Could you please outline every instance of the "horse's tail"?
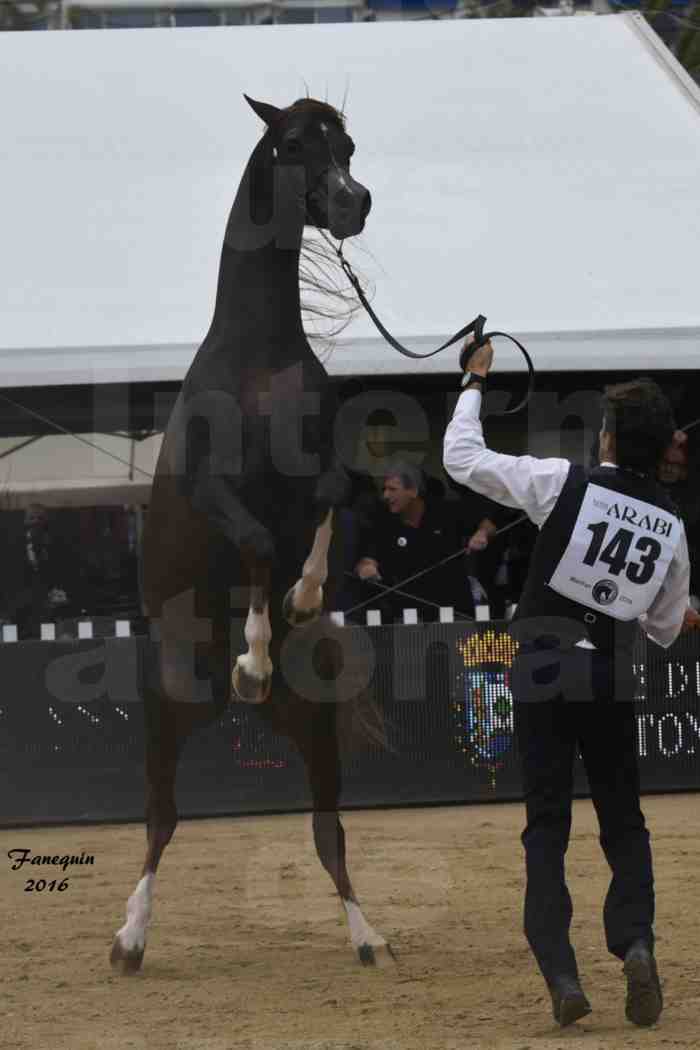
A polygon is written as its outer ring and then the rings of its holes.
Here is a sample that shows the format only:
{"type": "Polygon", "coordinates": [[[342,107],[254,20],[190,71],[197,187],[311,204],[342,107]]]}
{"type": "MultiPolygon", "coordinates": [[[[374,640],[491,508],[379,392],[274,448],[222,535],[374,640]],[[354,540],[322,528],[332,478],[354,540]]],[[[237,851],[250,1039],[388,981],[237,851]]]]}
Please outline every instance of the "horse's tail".
{"type": "Polygon", "coordinates": [[[339,740],[344,749],[352,752],[355,748],[369,745],[384,751],[391,750],[388,739],[386,718],[374,695],[371,687],[350,701],[338,704],[337,731],[339,740]]]}

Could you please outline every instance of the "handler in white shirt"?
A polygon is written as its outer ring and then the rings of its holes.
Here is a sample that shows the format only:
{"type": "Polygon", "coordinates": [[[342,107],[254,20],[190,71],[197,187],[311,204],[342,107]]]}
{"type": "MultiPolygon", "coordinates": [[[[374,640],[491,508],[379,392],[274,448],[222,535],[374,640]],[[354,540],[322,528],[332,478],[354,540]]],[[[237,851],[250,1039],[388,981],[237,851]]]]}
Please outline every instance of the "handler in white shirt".
{"type": "Polygon", "coordinates": [[[486,448],[479,416],[483,389],[494,355],[489,344],[471,354],[462,392],[444,437],[444,468],[454,480],[503,505],[524,510],[540,530],[518,611],[525,641],[513,667],[515,728],[522,769],[528,823],[522,836],[526,859],[525,932],[550,991],[555,1020],[565,1027],[591,1011],[581,986],[569,931],[573,910],[564,875],[564,856],[570,835],[574,755],[582,754],[601,829],[601,844],[613,874],[603,913],[608,949],[622,961],[627,981],[626,1016],[642,1027],[656,1023],[663,1005],[654,952],[654,895],[650,839],[639,805],[639,779],[633,690],[617,695],[619,662],[630,665],[636,620],[653,640],[666,647],[673,643],[683,627],[698,627],[700,617],[689,606],[689,562],[684,526],[652,478],[663,450],[677,437],[670,406],[656,384],[643,380],[607,389],[603,399],[605,417],[600,436],[600,467],[590,474],[565,459],[502,455],[486,448]],[[551,623],[567,625],[553,652],[539,641],[551,623]],[[589,703],[567,694],[567,683],[590,682],[589,703]],[[552,668],[561,672],[552,683],[552,668]]]}
{"type": "MultiPolygon", "coordinates": [[[[545,459],[527,455],[516,457],[486,449],[480,418],[482,393],[475,381],[469,385],[460,397],[444,437],[444,467],[448,474],[457,482],[507,507],[523,510],[540,529],[547,520],[557,501],[567,479],[571,465],[570,461],[554,457],[545,459]]],[[[689,606],[689,589],[690,569],[686,536],[684,529],[669,570],[654,601],[639,621],[652,641],[667,648],[676,640],[682,628],[700,627],[700,615],[689,606]]],[[[601,436],[601,452],[609,447],[609,434],[601,436]]],[[[601,460],[600,467],[614,469],[616,465],[607,458],[601,460]]]]}

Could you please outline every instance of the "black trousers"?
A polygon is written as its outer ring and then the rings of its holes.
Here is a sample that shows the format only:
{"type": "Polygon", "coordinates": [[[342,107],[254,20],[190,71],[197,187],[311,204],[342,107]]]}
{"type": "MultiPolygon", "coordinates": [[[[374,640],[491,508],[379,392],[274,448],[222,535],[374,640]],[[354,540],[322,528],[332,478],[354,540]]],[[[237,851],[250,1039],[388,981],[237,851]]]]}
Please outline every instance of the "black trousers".
{"type": "Polygon", "coordinates": [[[532,691],[532,675],[529,670],[530,690],[524,689],[518,681],[517,657],[514,666],[515,731],[521,760],[527,824],[522,836],[526,860],[525,934],[546,980],[562,974],[577,976],[577,964],[569,936],[573,907],[566,884],[564,859],[570,835],[574,760],[579,749],[585,767],[600,828],[600,843],[613,875],[603,909],[608,951],[622,959],[631,943],[641,937],[653,948],[654,890],[649,834],[640,808],[636,718],[632,692],[615,697],[611,668],[600,654],[578,649],[560,658],[568,662],[568,681],[584,680],[594,683],[590,700],[569,699],[564,695],[551,696],[551,689],[542,689],[550,698],[537,702],[532,691]],[[603,695],[607,687],[613,689],[613,696],[603,695]]]}

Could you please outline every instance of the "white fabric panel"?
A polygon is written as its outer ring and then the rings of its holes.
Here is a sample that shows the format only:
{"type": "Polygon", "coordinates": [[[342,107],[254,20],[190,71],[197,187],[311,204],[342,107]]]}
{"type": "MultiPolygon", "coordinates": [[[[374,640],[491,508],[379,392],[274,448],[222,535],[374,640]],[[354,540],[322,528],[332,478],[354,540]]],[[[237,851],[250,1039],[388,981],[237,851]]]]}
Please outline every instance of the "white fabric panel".
{"type": "MultiPolygon", "coordinates": [[[[700,125],[696,97],[663,48],[655,50],[638,30],[639,15],[586,18],[484,20],[13,34],[0,35],[0,94],[13,102],[3,112],[0,277],[0,386],[181,378],[210,323],[224,227],[238,180],[262,129],[241,92],[284,106],[309,91],[340,105],[347,87],[349,128],[358,145],[354,172],[373,192],[374,206],[364,236],[347,248],[349,256],[376,285],[375,305],[389,328],[413,350],[429,350],[481,311],[494,326],[524,337],[541,369],[695,367],[700,355],[700,308],[695,279],[700,231],[700,125]]],[[[405,361],[381,341],[366,316],[356,318],[328,365],[334,373],[450,371],[457,355],[449,352],[425,363],[405,361]]],[[[499,367],[514,367],[506,354],[499,367]]]]}

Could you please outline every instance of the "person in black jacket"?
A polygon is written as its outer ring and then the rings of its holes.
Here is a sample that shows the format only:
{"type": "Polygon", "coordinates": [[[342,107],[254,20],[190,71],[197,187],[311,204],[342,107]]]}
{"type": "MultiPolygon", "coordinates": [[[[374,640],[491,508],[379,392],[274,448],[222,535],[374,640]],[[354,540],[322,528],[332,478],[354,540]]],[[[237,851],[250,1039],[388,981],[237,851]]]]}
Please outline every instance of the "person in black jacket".
{"type": "Polygon", "coordinates": [[[669,493],[679,509],[684,522],[688,541],[689,557],[691,569],[690,594],[700,600],[700,420],[688,427],[687,432],[681,431],[676,433],[674,441],[665,452],[659,465],[657,476],[659,481],[669,493]]]}
{"type": "Polygon", "coordinates": [[[81,589],[78,543],[58,511],[49,509],[39,504],[32,504],[25,510],[7,510],[2,512],[3,536],[3,558],[2,583],[0,591],[0,616],[7,622],[17,625],[19,639],[39,638],[41,622],[51,622],[58,617],[76,615],[81,589]]]}
{"type": "Polygon", "coordinates": [[[569,938],[572,904],[564,877],[564,859],[570,832],[574,757],[580,749],[600,825],[600,841],[613,876],[603,910],[608,950],[622,961],[627,981],[626,1015],[635,1025],[653,1025],[662,1011],[662,995],[654,952],[654,890],[649,834],[640,808],[632,652],[638,621],[649,636],[665,648],[674,642],[688,617],[690,569],[685,529],[671,500],[656,481],[657,462],[674,439],[675,424],[669,403],[655,383],[644,379],[608,388],[604,394],[599,466],[589,472],[563,459],[505,456],[485,448],[479,416],[481,393],[494,355],[488,344],[471,355],[462,393],[444,438],[444,466],[453,479],[504,505],[524,510],[540,530],[514,626],[520,646],[512,671],[516,737],[521,760],[527,820],[522,838],[526,859],[525,933],[550,991],[555,1020],[564,1027],[591,1011],[581,986],[574,951],[569,938]]]}
{"type": "MultiPolygon", "coordinates": [[[[681,430],[677,430],[658,463],[656,474],[657,479],[676,505],[684,522],[690,565],[690,601],[696,605],[686,614],[685,627],[692,628],[700,624],[696,611],[700,606],[700,420],[696,420],[681,430]]],[[[589,464],[590,470],[599,465],[599,443],[597,439],[590,451],[589,464]]]]}
{"type": "Polygon", "coordinates": [[[377,604],[386,620],[400,620],[404,608],[417,608],[421,619],[429,622],[438,620],[440,607],[452,607],[456,619],[474,617],[474,605],[466,558],[487,548],[496,526],[488,516],[488,502],[468,492],[466,499],[447,499],[440,481],[426,477],[417,466],[397,459],[388,466],[383,479],[382,503],[369,525],[363,532],[359,545],[360,556],[355,568],[358,578],[370,582],[377,581],[387,588],[406,582],[402,595],[395,592],[384,597],[379,592],[377,604]],[[461,549],[465,558],[452,558],[461,549]]]}

